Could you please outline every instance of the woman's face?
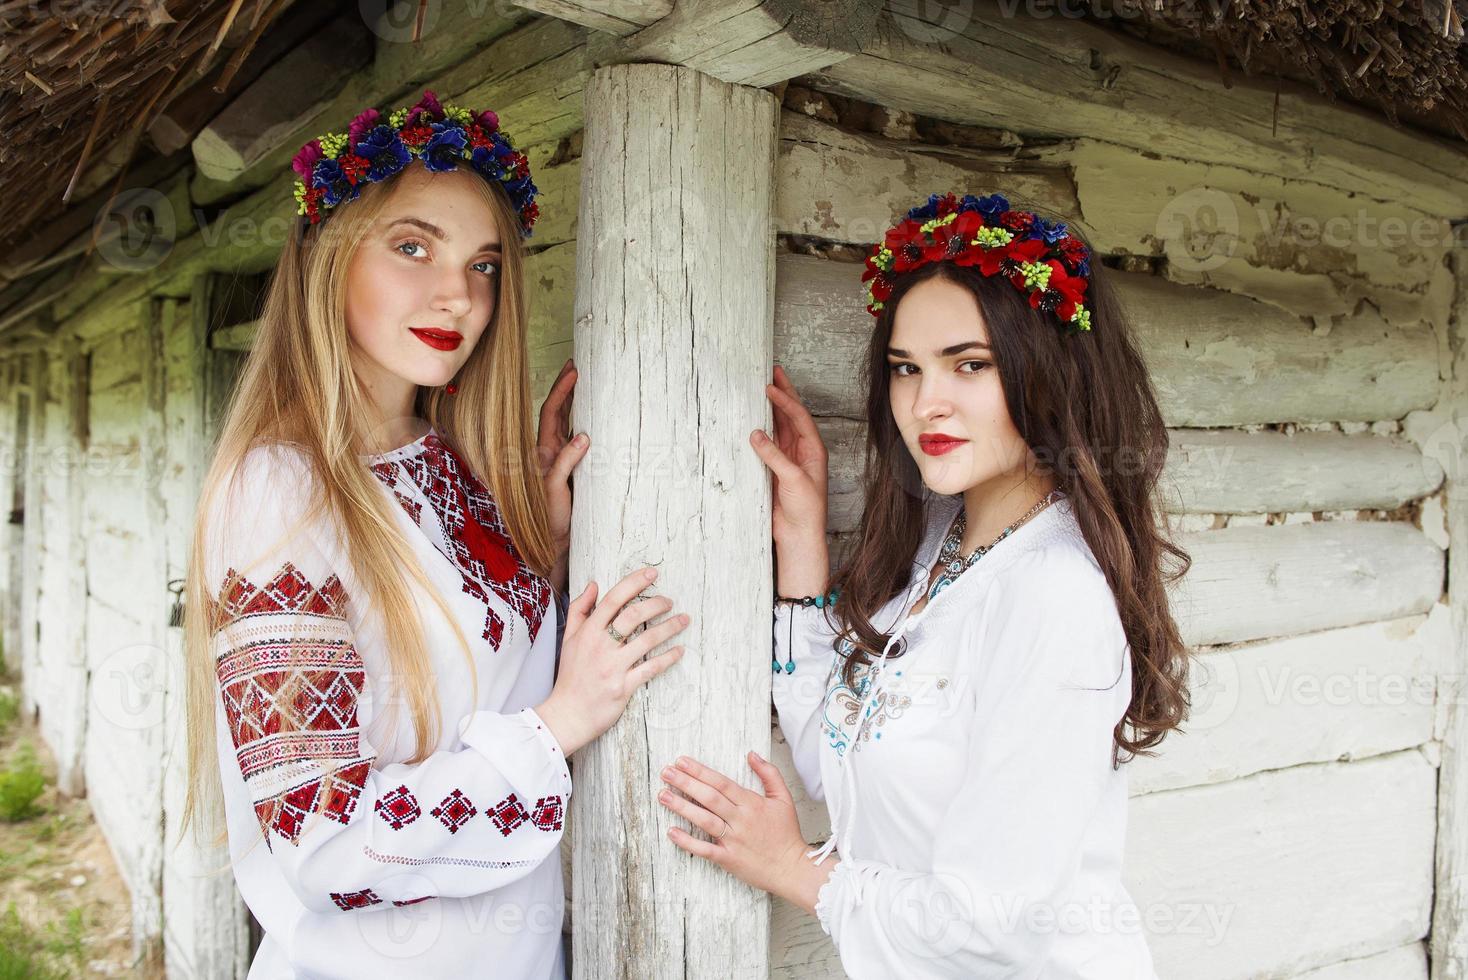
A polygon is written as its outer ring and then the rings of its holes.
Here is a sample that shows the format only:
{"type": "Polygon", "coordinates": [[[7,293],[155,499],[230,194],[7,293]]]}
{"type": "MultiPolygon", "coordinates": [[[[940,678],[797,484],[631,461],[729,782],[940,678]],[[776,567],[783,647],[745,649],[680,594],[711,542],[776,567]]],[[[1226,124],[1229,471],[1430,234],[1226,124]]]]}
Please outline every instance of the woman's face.
{"type": "Polygon", "coordinates": [[[501,257],[500,236],[493,210],[471,184],[483,178],[464,169],[432,174],[416,161],[393,180],[390,199],[353,256],[348,269],[345,310],[354,368],[382,407],[409,405],[417,386],[442,386],[451,380],[467,360],[495,311],[501,257]]]}
{"type": "Polygon", "coordinates": [[[974,295],[967,289],[940,277],[926,279],[907,292],[896,309],[888,350],[889,404],[902,438],[917,464],[924,484],[935,493],[956,495],[1000,476],[1022,471],[1030,457],[1030,450],[1013,424],[1001,383],[990,352],[985,321],[974,295]]]}

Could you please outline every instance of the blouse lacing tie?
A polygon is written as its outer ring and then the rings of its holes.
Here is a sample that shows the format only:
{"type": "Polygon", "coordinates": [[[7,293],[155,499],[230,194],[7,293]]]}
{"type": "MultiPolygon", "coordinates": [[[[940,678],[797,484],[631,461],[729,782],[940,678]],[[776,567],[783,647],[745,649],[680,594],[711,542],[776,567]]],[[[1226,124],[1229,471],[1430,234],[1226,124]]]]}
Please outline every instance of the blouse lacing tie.
{"type": "MultiPolygon", "coordinates": [[[[846,753],[838,757],[839,774],[837,807],[829,807],[832,818],[831,836],[822,847],[806,853],[818,865],[837,847],[841,834],[838,824],[845,828],[854,827],[859,796],[850,793],[851,811],[846,810],[848,782],[854,787],[855,777],[854,769],[847,765],[846,753]]],[[[890,650],[901,637],[914,619],[910,611],[905,613],[902,621],[888,639],[873,671],[867,693],[861,703],[851,744],[853,752],[863,726],[874,707],[867,706],[877,698],[890,650]]],[[[913,599],[914,586],[910,583],[903,609],[910,610],[913,599]]],[[[926,614],[937,598],[928,601],[919,616],[926,614]]],[[[843,857],[853,857],[848,846],[840,846],[843,857]]],[[[919,576],[915,583],[920,586],[924,583],[926,576],[919,576]]]]}

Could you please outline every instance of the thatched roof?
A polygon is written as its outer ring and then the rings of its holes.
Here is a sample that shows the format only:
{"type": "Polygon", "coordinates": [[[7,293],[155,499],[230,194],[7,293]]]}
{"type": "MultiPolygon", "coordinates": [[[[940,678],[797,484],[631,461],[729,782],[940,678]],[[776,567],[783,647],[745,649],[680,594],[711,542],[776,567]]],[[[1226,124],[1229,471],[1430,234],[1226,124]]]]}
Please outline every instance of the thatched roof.
{"type": "MultiPolygon", "coordinates": [[[[0,266],[0,288],[41,257],[79,235],[130,171],[134,177],[188,164],[188,142],[221,106],[325,16],[359,16],[356,3],[282,0],[93,0],[83,3],[0,0],[0,164],[1,245],[28,242],[27,253],[0,266]]],[[[1396,121],[1468,141],[1468,61],[1457,0],[1089,0],[1087,18],[1215,62],[1226,84],[1234,72],[1263,73],[1312,82],[1325,94],[1365,105],[1396,121]]]]}

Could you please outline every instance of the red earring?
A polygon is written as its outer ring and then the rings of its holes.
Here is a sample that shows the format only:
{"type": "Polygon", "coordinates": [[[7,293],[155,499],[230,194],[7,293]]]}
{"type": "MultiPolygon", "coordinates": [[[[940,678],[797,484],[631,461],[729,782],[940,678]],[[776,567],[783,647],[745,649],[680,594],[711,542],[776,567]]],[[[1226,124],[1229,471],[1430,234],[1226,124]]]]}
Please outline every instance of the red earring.
{"type": "Polygon", "coordinates": [[[456,384],[451,382],[446,385],[446,393],[450,395],[456,394],[458,389],[456,384]]]}

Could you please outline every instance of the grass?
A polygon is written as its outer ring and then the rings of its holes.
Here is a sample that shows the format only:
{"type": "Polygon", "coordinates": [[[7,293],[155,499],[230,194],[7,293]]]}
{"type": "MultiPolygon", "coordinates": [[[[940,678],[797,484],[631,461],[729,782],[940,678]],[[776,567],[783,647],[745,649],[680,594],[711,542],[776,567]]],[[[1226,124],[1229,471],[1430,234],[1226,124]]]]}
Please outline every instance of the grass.
{"type": "Polygon", "coordinates": [[[61,980],[81,974],[85,970],[84,920],[80,909],[71,909],[62,920],[38,929],[25,924],[12,902],[0,918],[0,980],[61,980]]]}
{"type": "Polygon", "coordinates": [[[30,819],[41,814],[43,810],[35,804],[45,789],[45,777],[30,742],[19,745],[9,766],[0,773],[0,821],[12,823],[30,819]]]}

